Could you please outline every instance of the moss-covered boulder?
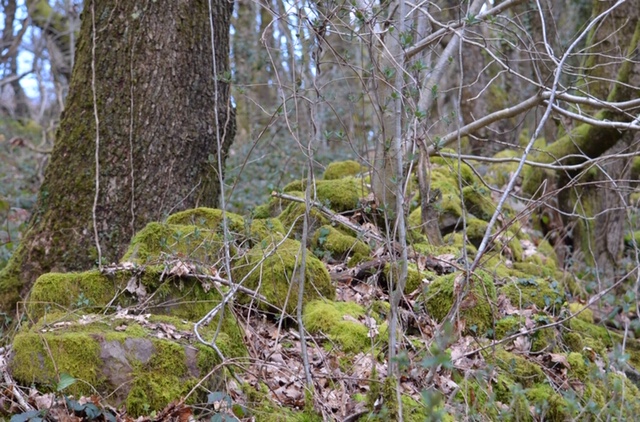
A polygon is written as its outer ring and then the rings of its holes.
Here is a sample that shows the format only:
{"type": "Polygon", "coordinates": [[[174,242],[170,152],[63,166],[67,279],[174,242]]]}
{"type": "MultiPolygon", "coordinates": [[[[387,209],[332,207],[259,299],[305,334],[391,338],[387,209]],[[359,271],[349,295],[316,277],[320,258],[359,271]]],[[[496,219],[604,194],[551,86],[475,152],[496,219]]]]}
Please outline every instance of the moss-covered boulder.
{"type": "MultiPolygon", "coordinates": [[[[258,306],[262,309],[268,309],[271,304],[292,314],[297,307],[298,295],[298,280],[301,246],[300,242],[290,239],[286,239],[280,242],[273,243],[262,242],[248,251],[244,257],[234,264],[233,272],[233,280],[265,296],[268,303],[259,302],[258,306]]],[[[304,298],[304,303],[321,298],[333,299],[335,295],[335,290],[327,270],[321,261],[308,250],[306,264],[304,298]]]]}
{"type": "Polygon", "coordinates": [[[333,180],[342,178],[350,176],[356,176],[363,172],[365,169],[361,164],[356,161],[352,160],[347,160],[345,161],[333,162],[328,165],[325,170],[323,176],[323,180],[333,180]]]}
{"type": "MultiPolygon", "coordinates": [[[[306,206],[304,203],[292,202],[277,218],[282,222],[285,232],[289,234],[289,237],[298,237],[302,234],[304,223],[304,215],[306,211],[306,206]]],[[[320,227],[330,223],[327,217],[319,211],[315,207],[311,207],[309,211],[309,233],[313,233],[320,227]]]]}
{"type": "MultiPolygon", "coordinates": [[[[64,311],[78,313],[88,313],[128,306],[142,306],[144,310],[151,310],[157,314],[168,314],[192,321],[197,321],[222,300],[220,293],[205,280],[195,278],[172,275],[172,268],[161,267],[144,267],[101,272],[96,270],[79,273],[47,273],[37,279],[26,302],[27,314],[31,320],[36,321],[48,313],[64,311]]],[[[201,268],[202,273],[206,272],[207,268],[201,268]]]]}
{"type": "MultiPolygon", "coordinates": [[[[465,331],[470,334],[483,335],[490,329],[492,329],[494,320],[492,307],[496,299],[496,290],[493,279],[487,272],[478,271],[470,277],[469,289],[460,307],[460,319],[465,323],[465,331]]],[[[453,294],[455,285],[464,281],[459,278],[465,277],[463,273],[458,272],[437,278],[428,285],[423,295],[426,308],[431,316],[440,321],[444,319],[452,307],[454,300],[453,294]]]]}
{"type": "Polygon", "coordinates": [[[266,238],[269,241],[276,239],[281,239],[286,233],[283,223],[278,218],[266,218],[262,219],[255,219],[251,221],[250,228],[250,235],[253,242],[261,241],[266,238]]]}
{"type": "MultiPolygon", "coordinates": [[[[128,414],[133,417],[162,409],[168,404],[183,397],[220,362],[220,357],[212,347],[192,341],[192,324],[186,324],[178,318],[139,316],[107,317],[103,315],[86,315],[78,319],[58,314],[16,334],[13,343],[13,353],[9,363],[9,369],[14,378],[22,385],[35,385],[42,391],[55,391],[61,374],[67,374],[79,381],[67,388],[65,394],[92,396],[97,391],[112,406],[125,406],[128,414]]],[[[223,328],[214,342],[225,357],[237,357],[247,355],[238,325],[223,324],[223,328]]],[[[224,384],[222,369],[218,374],[208,378],[202,387],[215,390],[224,384]]],[[[216,331],[216,327],[208,328],[204,327],[202,335],[211,341],[216,331]]],[[[192,400],[207,395],[202,389],[192,400]]]]}
{"type": "Polygon", "coordinates": [[[357,254],[361,256],[367,256],[372,252],[368,245],[352,236],[346,234],[342,232],[330,225],[325,225],[316,230],[313,235],[311,244],[315,254],[322,256],[328,254],[330,258],[338,260],[344,260],[350,256],[357,254]]]}
{"type": "MultiPolygon", "coordinates": [[[[315,187],[314,192],[316,196],[316,200],[334,211],[338,213],[354,210],[358,208],[360,203],[360,199],[365,197],[368,193],[363,179],[354,177],[348,176],[343,178],[332,180],[319,180],[315,182],[315,187]]],[[[306,179],[289,183],[283,190],[288,193],[305,191],[306,187],[306,179]]]]}
{"type": "Polygon", "coordinates": [[[335,302],[327,300],[314,300],[305,305],[303,313],[303,320],[305,327],[309,332],[327,335],[333,344],[328,346],[338,345],[344,351],[348,353],[358,353],[372,348],[379,341],[385,339],[388,331],[386,322],[376,320],[373,316],[368,319],[365,309],[361,306],[353,302],[335,302]],[[365,321],[369,322],[368,326],[365,321]]]}
{"type": "MultiPolygon", "coordinates": [[[[428,271],[423,272],[419,271],[416,265],[412,263],[408,263],[407,274],[404,292],[406,294],[422,289],[423,285],[423,280],[435,278],[435,273],[428,271]]],[[[394,288],[399,278],[399,263],[389,263],[384,266],[382,274],[383,276],[382,282],[384,283],[386,288],[394,288]]]]}
{"type": "Polygon", "coordinates": [[[141,264],[150,264],[163,262],[168,257],[177,257],[205,262],[214,263],[220,259],[223,248],[223,237],[214,230],[199,227],[192,225],[181,225],[152,222],[136,234],[132,240],[130,246],[120,261],[141,264]]]}
{"type": "Polygon", "coordinates": [[[222,227],[223,217],[227,219],[228,228],[231,232],[238,233],[243,233],[245,226],[243,217],[237,214],[227,211],[223,216],[223,211],[219,209],[200,207],[179,212],[169,216],[166,221],[167,224],[178,225],[192,225],[197,227],[204,228],[222,233],[222,227]]]}
{"type": "Polygon", "coordinates": [[[480,219],[489,222],[496,208],[492,200],[490,191],[488,188],[476,186],[465,186],[462,191],[464,203],[466,210],[480,219]]]}

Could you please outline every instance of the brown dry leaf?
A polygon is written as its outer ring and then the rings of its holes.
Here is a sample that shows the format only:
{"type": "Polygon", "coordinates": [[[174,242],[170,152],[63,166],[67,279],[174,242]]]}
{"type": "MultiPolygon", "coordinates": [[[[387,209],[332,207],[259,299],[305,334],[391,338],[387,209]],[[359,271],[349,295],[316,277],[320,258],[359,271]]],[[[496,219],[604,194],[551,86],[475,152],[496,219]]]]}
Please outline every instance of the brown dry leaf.
{"type": "Polygon", "coordinates": [[[136,276],[130,278],[124,290],[136,296],[139,301],[142,301],[147,295],[146,289],[144,285],[139,281],[136,276]]]}
{"type": "Polygon", "coordinates": [[[565,355],[561,354],[550,353],[550,355],[551,361],[555,363],[559,363],[566,367],[566,368],[571,369],[571,367],[565,355]]]}
{"type": "Polygon", "coordinates": [[[190,272],[190,268],[183,262],[178,260],[174,265],[169,271],[169,274],[174,276],[181,277],[189,274],[190,272]]]}
{"type": "Polygon", "coordinates": [[[528,337],[524,336],[518,336],[514,341],[514,349],[521,353],[528,353],[530,350],[531,346],[531,342],[528,337]]]}

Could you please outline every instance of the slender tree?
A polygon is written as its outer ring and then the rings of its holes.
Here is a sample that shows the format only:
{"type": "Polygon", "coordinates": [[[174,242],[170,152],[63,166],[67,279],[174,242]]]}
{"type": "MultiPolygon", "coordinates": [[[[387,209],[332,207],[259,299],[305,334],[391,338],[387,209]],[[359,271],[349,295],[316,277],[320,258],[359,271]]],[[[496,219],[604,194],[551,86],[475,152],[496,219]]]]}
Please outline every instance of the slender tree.
{"type": "Polygon", "coordinates": [[[83,270],[100,263],[117,261],[134,233],[150,221],[159,220],[171,212],[195,206],[215,206],[220,192],[220,170],[235,132],[235,116],[229,102],[229,25],[233,3],[225,0],[142,2],[107,0],[85,1],[68,98],[30,227],[8,266],[0,274],[0,310],[9,311],[20,298],[24,298],[35,279],[44,272],[83,270]]]}

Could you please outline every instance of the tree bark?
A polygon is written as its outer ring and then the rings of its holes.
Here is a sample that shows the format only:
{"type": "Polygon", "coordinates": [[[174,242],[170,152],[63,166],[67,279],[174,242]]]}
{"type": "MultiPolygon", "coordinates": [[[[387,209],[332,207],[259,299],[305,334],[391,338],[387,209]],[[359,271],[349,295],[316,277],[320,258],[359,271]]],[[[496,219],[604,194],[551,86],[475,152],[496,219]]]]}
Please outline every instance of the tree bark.
{"type": "Polygon", "coordinates": [[[148,2],[93,0],[85,3],[67,104],[57,134],[51,158],[29,228],[18,250],[8,265],[0,274],[0,310],[8,312],[20,297],[24,298],[35,279],[44,272],[85,270],[95,265],[100,255],[104,264],[119,260],[133,234],[150,221],[159,220],[172,212],[191,207],[216,205],[220,190],[217,159],[224,161],[235,131],[235,116],[229,101],[229,24],[233,3],[225,0],[212,0],[213,41],[207,0],[148,2]]]}

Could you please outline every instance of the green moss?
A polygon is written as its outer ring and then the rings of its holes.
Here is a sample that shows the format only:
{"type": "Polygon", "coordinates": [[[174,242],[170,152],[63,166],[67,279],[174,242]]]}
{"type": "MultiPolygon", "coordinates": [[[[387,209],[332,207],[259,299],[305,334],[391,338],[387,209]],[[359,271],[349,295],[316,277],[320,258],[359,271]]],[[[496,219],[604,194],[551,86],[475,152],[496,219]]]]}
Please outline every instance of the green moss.
{"type": "MultiPolygon", "coordinates": [[[[488,223],[484,221],[477,218],[471,218],[467,220],[467,237],[470,243],[473,244],[477,249],[481,243],[488,226],[488,223]]],[[[461,224],[459,229],[462,229],[461,224]]]]}
{"type": "MultiPolygon", "coordinates": [[[[192,225],[197,227],[204,228],[222,233],[223,212],[219,209],[200,207],[179,212],[169,216],[166,221],[167,224],[178,225],[192,225]]],[[[227,211],[225,214],[229,230],[236,233],[242,233],[244,229],[244,221],[243,217],[237,214],[227,211]]]]}
{"type": "Polygon", "coordinates": [[[45,392],[55,390],[60,374],[65,373],[85,382],[76,383],[64,391],[68,394],[73,394],[77,396],[93,394],[92,387],[104,391],[105,380],[98,369],[101,365],[100,348],[99,342],[91,336],[83,333],[62,333],[58,331],[43,332],[23,331],[14,336],[12,349],[14,354],[10,362],[10,366],[13,377],[24,385],[36,384],[42,386],[45,392]]]}
{"type": "MultiPolygon", "coordinates": [[[[359,207],[360,199],[366,196],[368,192],[365,189],[363,179],[350,177],[332,180],[320,180],[316,181],[314,191],[317,201],[327,206],[338,213],[357,209],[359,207]]],[[[289,183],[283,190],[290,194],[295,191],[299,191],[303,192],[306,188],[306,180],[289,183]]]]}
{"type": "Polygon", "coordinates": [[[530,277],[554,278],[556,274],[556,267],[552,264],[546,267],[541,261],[535,262],[537,260],[529,258],[528,261],[534,261],[532,262],[514,262],[513,267],[520,272],[525,274],[530,277]]]}
{"type": "Polygon", "coordinates": [[[485,353],[485,359],[494,364],[507,373],[515,382],[519,383],[526,388],[534,387],[536,384],[544,382],[546,378],[543,371],[540,367],[521,356],[508,352],[500,348],[485,353]]]}
{"type": "Polygon", "coordinates": [[[117,291],[114,281],[96,270],[79,273],[51,273],[40,276],[34,284],[27,302],[27,312],[30,318],[37,320],[49,309],[53,308],[54,311],[65,310],[83,309],[85,312],[101,308],[108,304],[115,296],[117,291]]]}
{"type": "Polygon", "coordinates": [[[542,420],[556,422],[562,422],[571,419],[571,415],[567,415],[567,404],[564,398],[559,394],[550,386],[546,384],[542,384],[529,389],[524,392],[529,402],[534,408],[535,415],[542,420]]]}
{"type": "Polygon", "coordinates": [[[573,332],[567,332],[563,334],[563,339],[565,344],[570,351],[575,352],[582,352],[584,345],[582,339],[579,333],[573,332]]]}
{"type": "MultiPolygon", "coordinates": [[[[537,329],[527,336],[531,342],[531,352],[540,352],[542,351],[549,352],[553,351],[557,340],[557,333],[553,328],[537,329]]],[[[516,334],[522,330],[525,326],[526,319],[524,317],[508,316],[496,322],[495,327],[495,339],[499,340],[508,336],[516,334]]],[[[539,315],[532,318],[536,322],[538,326],[544,325],[549,322],[545,315],[539,315]]]]}
{"type": "MultiPolygon", "coordinates": [[[[241,282],[245,280],[244,285],[250,289],[255,289],[265,296],[268,302],[282,309],[286,307],[286,312],[293,313],[297,305],[298,289],[297,276],[298,278],[299,258],[301,245],[298,241],[287,239],[276,249],[274,244],[265,242],[253,247],[240,262],[235,263],[232,271],[234,282],[241,282]],[[264,257],[264,262],[259,263],[264,257]]],[[[332,285],[329,274],[322,262],[308,252],[306,265],[304,299],[304,303],[322,297],[330,299],[335,298],[335,289],[332,285]]],[[[268,309],[268,305],[264,303],[259,303],[260,309],[268,309]]]]}
{"type": "MultiPolygon", "coordinates": [[[[44,391],[55,390],[58,374],[65,373],[85,382],[77,382],[66,390],[64,394],[91,395],[97,392],[115,406],[126,403],[128,414],[134,416],[160,410],[172,401],[180,399],[221,361],[213,348],[198,344],[194,347],[183,340],[170,340],[169,333],[190,333],[194,325],[183,322],[180,318],[164,316],[146,317],[141,325],[129,319],[90,315],[79,320],[68,314],[60,313],[56,315],[51,314],[31,328],[24,328],[15,336],[13,346],[14,354],[10,362],[11,371],[15,378],[26,385],[35,384],[44,391]],[[167,335],[164,339],[157,338],[159,333],[167,335]],[[191,358],[185,353],[190,350],[191,358]]],[[[223,324],[222,331],[215,342],[227,358],[247,355],[241,330],[236,326],[236,333],[229,329],[229,324],[223,324]]],[[[201,327],[200,332],[208,341],[215,334],[217,327],[214,322],[212,326],[201,327]]],[[[213,387],[209,381],[203,385],[213,387]]],[[[219,375],[214,373],[212,380],[219,375]]]]}
{"type": "Polygon", "coordinates": [[[372,250],[363,242],[349,235],[347,235],[329,225],[324,225],[314,232],[311,244],[314,250],[323,253],[328,252],[333,259],[344,260],[350,255],[355,254],[362,256],[369,256],[372,250]]]}
{"type": "MultiPolygon", "coordinates": [[[[492,277],[487,272],[479,271],[470,277],[470,288],[460,309],[460,319],[465,322],[466,332],[478,335],[482,335],[493,328],[493,316],[492,305],[496,299],[496,291],[492,277]]],[[[430,315],[441,322],[449,311],[453,303],[453,291],[456,278],[465,276],[461,273],[455,273],[437,278],[429,284],[424,294],[426,308],[430,315]]]]}
{"type": "MultiPolygon", "coordinates": [[[[104,275],[96,270],[79,273],[51,273],[41,276],[36,282],[26,303],[26,309],[31,319],[38,320],[47,312],[62,310],[89,313],[103,308],[108,305],[114,308],[136,305],[142,299],[125,290],[129,283],[135,281],[136,287],[145,290],[143,298],[146,307],[155,313],[168,314],[191,321],[197,321],[222,300],[220,293],[207,282],[192,278],[186,278],[163,276],[164,267],[153,267],[149,266],[104,275]]],[[[202,273],[206,274],[206,268],[201,268],[202,273]]]]}
{"type": "Polygon", "coordinates": [[[282,223],[279,219],[273,218],[267,218],[263,219],[255,219],[251,222],[250,229],[251,239],[259,241],[266,239],[269,241],[275,239],[281,239],[286,232],[282,223]]]}
{"type": "Polygon", "coordinates": [[[307,330],[312,333],[323,333],[327,335],[331,341],[338,345],[344,351],[348,353],[357,353],[372,348],[372,341],[375,341],[370,336],[370,330],[360,319],[366,315],[364,308],[357,304],[352,302],[334,302],[322,300],[315,300],[307,304],[304,309],[303,317],[303,321],[307,330]]]}
{"type": "Polygon", "coordinates": [[[134,236],[128,249],[121,262],[132,262],[142,264],[161,261],[165,255],[193,259],[203,262],[217,262],[223,249],[223,240],[215,231],[191,225],[177,225],[152,222],[134,236]]]}
{"type": "MultiPolygon", "coordinates": [[[[290,236],[299,235],[303,232],[304,215],[307,206],[303,203],[293,202],[282,212],[278,218],[282,223],[286,231],[291,232],[290,236]]],[[[310,222],[309,227],[309,233],[312,233],[320,227],[329,224],[329,220],[320,212],[316,208],[312,207],[309,212],[309,218],[310,222]]]]}
{"type": "Polygon", "coordinates": [[[440,166],[441,170],[449,174],[453,175],[456,185],[459,171],[464,185],[472,185],[478,181],[473,171],[469,165],[465,163],[459,164],[457,159],[445,157],[431,157],[431,163],[437,166],[440,166]]]}
{"type": "Polygon", "coordinates": [[[361,164],[353,160],[347,160],[345,161],[333,162],[328,165],[325,170],[323,177],[326,180],[331,180],[338,179],[350,176],[356,176],[365,170],[361,164]]]}
{"type": "MultiPolygon", "coordinates": [[[[404,292],[406,295],[422,288],[424,276],[417,268],[415,264],[409,262],[408,267],[406,282],[404,292]]],[[[383,270],[383,272],[386,281],[393,280],[394,284],[398,281],[399,276],[398,271],[398,264],[386,264],[383,270]]]]}
{"type": "Polygon", "coordinates": [[[192,379],[185,382],[187,374],[186,357],[185,350],[181,345],[164,341],[154,340],[154,353],[147,363],[134,365],[133,378],[133,384],[125,402],[127,413],[135,417],[149,413],[150,409],[162,409],[178,397],[185,396],[195,384],[196,380],[192,379]]]}
{"type": "Polygon", "coordinates": [[[463,198],[466,210],[480,219],[489,222],[495,210],[495,206],[491,197],[491,193],[487,188],[474,186],[467,186],[462,189],[463,198]]]}
{"type": "Polygon", "coordinates": [[[571,314],[585,322],[592,324],[594,323],[594,315],[592,310],[579,303],[573,302],[569,304],[569,310],[571,314]]]}
{"type": "Polygon", "coordinates": [[[555,281],[548,281],[541,278],[520,278],[508,280],[505,285],[498,289],[499,293],[503,294],[508,297],[514,307],[525,308],[534,305],[539,309],[548,309],[555,313],[559,311],[564,301],[564,294],[560,285],[555,281]]]}

